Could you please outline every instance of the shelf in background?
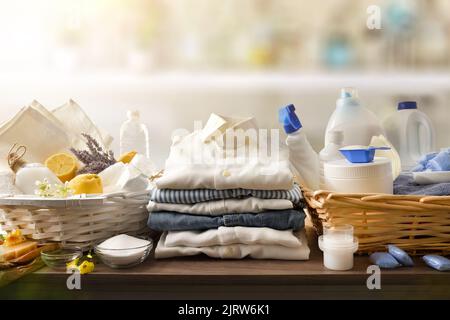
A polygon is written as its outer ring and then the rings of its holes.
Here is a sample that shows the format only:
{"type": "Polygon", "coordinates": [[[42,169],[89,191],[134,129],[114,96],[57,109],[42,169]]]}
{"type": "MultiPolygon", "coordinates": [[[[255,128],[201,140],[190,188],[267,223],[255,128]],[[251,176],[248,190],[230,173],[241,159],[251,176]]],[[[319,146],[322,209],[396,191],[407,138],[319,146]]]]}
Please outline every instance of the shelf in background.
{"type": "Polygon", "coordinates": [[[340,299],[344,298],[353,299],[369,298],[374,299],[411,299],[415,298],[434,299],[450,299],[450,273],[437,272],[427,267],[416,257],[416,266],[412,268],[402,268],[381,272],[381,290],[367,290],[366,282],[368,277],[367,268],[370,264],[367,256],[356,257],[354,270],[344,272],[330,271],[322,266],[322,256],[316,244],[316,238],[309,229],[309,241],[311,248],[311,256],[309,261],[252,260],[216,260],[201,256],[160,260],[148,260],[140,266],[130,269],[118,270],[110,269],[102,265],[98,265],[95,272],[82,277],[80,290],[68,290],[66,286],[67,274],[44,268],[17,281],[0,292],[0,298],[26,298],[75,299],[114,298],[137,299],[141,298],[160,299],[170,298],[183,299],[209,299],[213,298],[234,299],[248,298],[253,299],[340,299]]]}
{"type": "Polygon", "coordinates": [[[124,74],[117,72],[83,75],[85,74],[48,74],[44,76],[37,74],[6,74],[0,75],[0,84],[13,90],[23,90],[29,86],[47,87],[52,89],[63,88],[88,88],[98,90],[109,88],[126,91],[138,91],[143,89],[154,90],[210,90],[225,89],[248,90],[291,90],[297,88],[312,90],[334,89],[344,86],[355,86],[362,89],[367,88],[387,93],[399,90],[409,90],[417,93],[426,92],[433,92],[437,90],[450,90],[450,72],[427,71],[427,72],[399,72],[343,73],[299,73],[275,72],[169,72],[141,75],[124,74]]]}

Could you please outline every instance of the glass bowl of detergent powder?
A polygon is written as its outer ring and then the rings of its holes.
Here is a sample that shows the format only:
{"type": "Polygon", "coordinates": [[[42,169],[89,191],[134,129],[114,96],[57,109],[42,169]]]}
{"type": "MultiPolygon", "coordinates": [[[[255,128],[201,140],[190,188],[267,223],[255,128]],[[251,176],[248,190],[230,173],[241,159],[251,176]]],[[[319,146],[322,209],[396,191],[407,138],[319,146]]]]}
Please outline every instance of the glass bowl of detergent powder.
{"type": "Polygon", "coordinates": [[[133,267],[145,261],[149,255],[153,247],[153,241],[124,234],[121,234],[108,239],[97,245],[94,248],[95,253],[104,264],[112,268],[128,268],[133,267]]]}

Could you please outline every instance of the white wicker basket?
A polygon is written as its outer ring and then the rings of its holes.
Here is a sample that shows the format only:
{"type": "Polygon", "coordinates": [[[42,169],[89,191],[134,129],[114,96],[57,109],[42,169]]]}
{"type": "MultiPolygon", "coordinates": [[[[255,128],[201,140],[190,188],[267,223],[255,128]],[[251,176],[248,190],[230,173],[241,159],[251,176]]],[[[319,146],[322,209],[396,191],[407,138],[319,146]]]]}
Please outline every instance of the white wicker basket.
{"type": "Polygon", "coordinates": [[[139,234],[148,231],[147,226],[148,213],[146,206],[149,200],[149,191],[135,193],[119,193],[97,196],[62,199],[39,198],[26,196],[12,196],[0,197],[0,226],[5,232],[20,228],[25,236],[40,241],[54,241],[66,244],[74,244],[81,247],[86,247],[120,233],[139,234]]]}

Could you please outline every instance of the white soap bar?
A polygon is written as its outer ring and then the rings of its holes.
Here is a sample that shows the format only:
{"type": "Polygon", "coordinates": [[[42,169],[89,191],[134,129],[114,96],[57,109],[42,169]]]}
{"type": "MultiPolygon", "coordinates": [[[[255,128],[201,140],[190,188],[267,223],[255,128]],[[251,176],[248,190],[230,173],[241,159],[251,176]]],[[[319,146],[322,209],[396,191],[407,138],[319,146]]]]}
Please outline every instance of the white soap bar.
{"type": "Polygon", "coordinates": [[[112,193],[125,191],[130,192],[137,192],[145,190],[149,187],[150,180],[136,169],[128,164],[126,164],[119,162],[102,171],[99,175],[102,180],[104,191],[104,193],[112,193]]]}
{"type": "Polygon", "coordinates": [[[140,154],[136,154],[133,158],[130,163],[130,166],[134,167],[137,170],[142,174],[148,177],[149,177],[155,174],[157,170],[155,165],[151,160],[144,156],[140,154]]]}
{"type": "Polygon", "coordinates": [[[126,166],[125,164],[121,162],[114,163],[116,164],[110,166],[99,173],[99,177],[101,178],[103,186],[104,192],[105,193],[110,193],[117,192],[121,191],[119,186],[118,183],[119,180],[126,170],[126,166]]]}
{"type": "Polygon", "coordinates": [[[47,179],[48,183],[52,185],[62,185],[62,183],[50,169],[43,165],[38,163],[25,164],[26,165],[18,170],[16,174],[15,184],[18,189],[24,194],[29,195],[34,195],[37,187],[36,184],[37,181],[44,181],[44,179],[47,179]]]}

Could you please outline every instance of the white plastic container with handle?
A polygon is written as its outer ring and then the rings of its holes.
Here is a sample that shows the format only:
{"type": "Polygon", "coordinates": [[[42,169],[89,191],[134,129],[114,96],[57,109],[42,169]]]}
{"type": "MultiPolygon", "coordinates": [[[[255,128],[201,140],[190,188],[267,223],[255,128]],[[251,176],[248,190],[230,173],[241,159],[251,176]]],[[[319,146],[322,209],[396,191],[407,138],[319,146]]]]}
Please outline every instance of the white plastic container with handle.
{"type": "Polygon", "coordinates": [[[384,122],[384,127],[386,131],[388,139],[399,153],[402,164],[402,170],[407,171],[414,167],[422,156],[435,150],[435,130],[429,117],[424,113],[417,109],[417,103],[413,101],[405,101],[398,104],[397,112],[387,118],[384,122]]]}
{"type": "Polygon", "coordinates": [[[356,89],[352,88],[343,88],[341,91],[341,95],[336,104],[336,108],[329,120],[326,130],[325,137],[325,147],[332,141],[331,131],[342,131],[344,136],[344,140],[342,144],[345,146],[354,145],[359,145],[368,146],[373,136],[385,135],[382,125],[376,116],[368,109],[361,105],[356,89]]]}
{"type": "Polygon", "coordinates": [[[323,148],[319,153],[320,169],[320,189],[326,189],[325,183],[324,170],[324,164],[328,162],[337,160],[344,159],[343,155],[340,153],[339,149],[343,147],[342,143],[344,139],[343,131],[329,131],[330,139],[330,143],[323,148]]]}
{"type": "Polygon", "coordinates": [[[279,120],[283,125],[283,127],[287,135],[286,144],[289,149],[289,158],[295,173],[300,181],[300,183],[313,190],[317,190],[319,187],[319,159],[318,155],[314,150],[308,140],[304,131],[301,123],[295,112],[295,106],[292,104],[284,107],[279,110],[279,120]]]}
{"type": "Polygon", "coordinates": [[[123,154],[127,152],[134,151],[145,156],[145,157],[149,158],[149,145],[148,130],[145,124],[140,122],[140,116],[138,111],[127,111],[127,119],[122,125],[120,129],[120,153],[123,154]]]}

